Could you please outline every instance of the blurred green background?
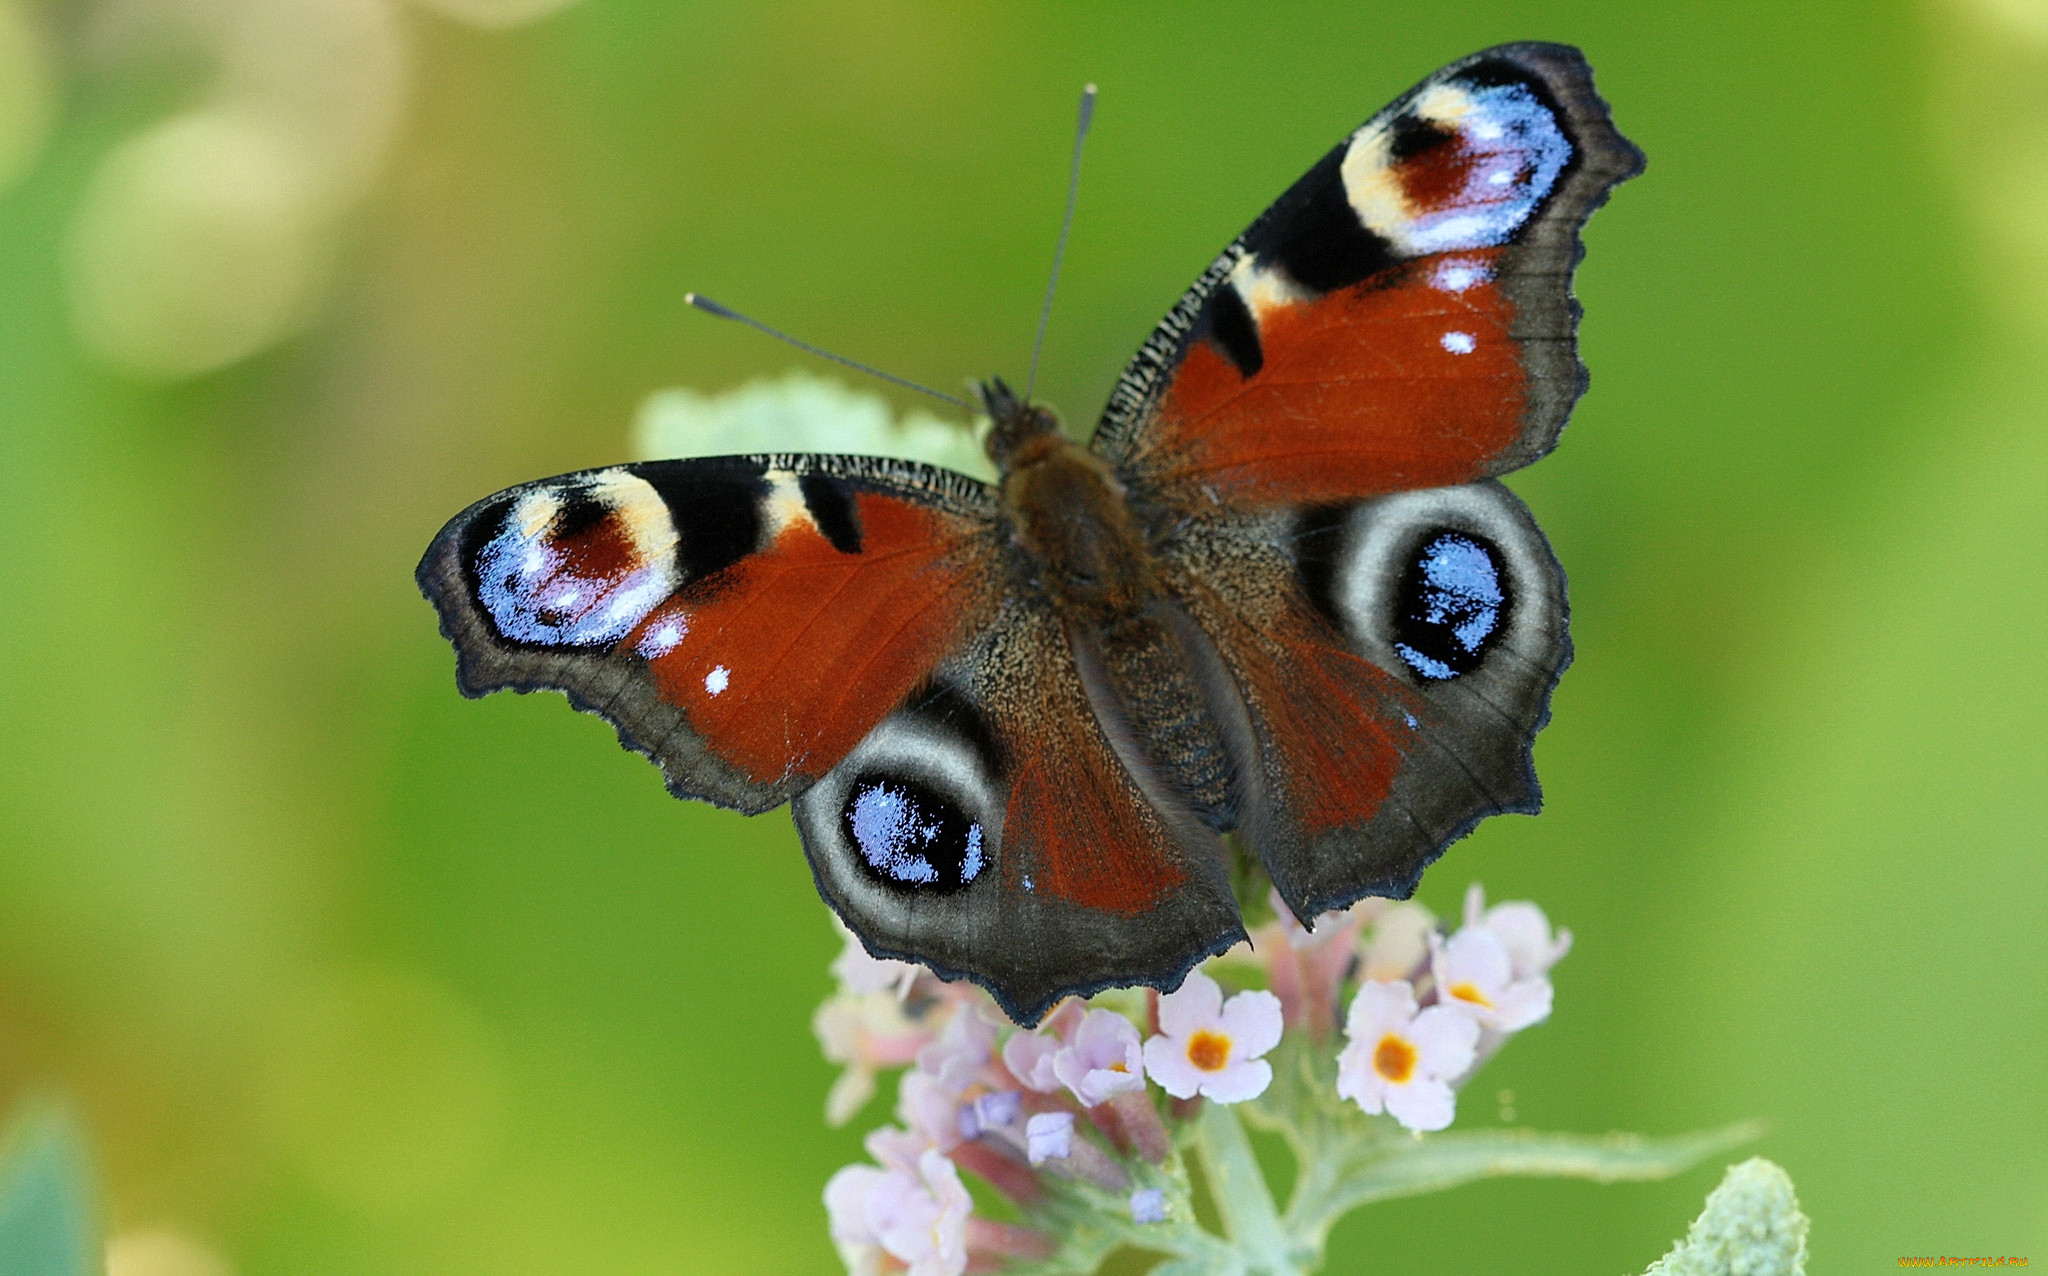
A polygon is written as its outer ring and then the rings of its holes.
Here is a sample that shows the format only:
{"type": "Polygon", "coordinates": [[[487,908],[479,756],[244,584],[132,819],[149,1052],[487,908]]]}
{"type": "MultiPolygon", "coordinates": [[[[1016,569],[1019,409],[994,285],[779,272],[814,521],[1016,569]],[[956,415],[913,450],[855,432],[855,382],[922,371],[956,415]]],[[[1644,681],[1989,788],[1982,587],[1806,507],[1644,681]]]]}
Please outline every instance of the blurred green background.
{"type": "MultiPolygon", "coordinates": [[[[51,1086],[76,1097],[94,1142],[120,1275],[835,1271],[818,1192],[887,1105],[836,1133],[819,1119],[829,1073],[807,1031],[836,943],[785,815],[748,819],[668,800],[654,770],[553,696],[464,702],[411,566],[443,519],[501,485],[625,457],[635,406],[664,385],[719,391],[792,366],[791,352],[684,307],[692,288],[934,385],[1023,366],[1057,218],[1075,89],[1092,78],[1104,92],[1041,390],[1085,429],[1124,359],[1213,252],[1343,132],[1439,63],[1507,38],[1578,42],[1650,168],[1594,220],[1579,284],[1593,385],[1556,455],[1516,479],[1570,571],[1578,655],[1538,748],[1547,812],[1489,823],[1432,870],[1423,898],[1450,912],[1468,879],[1540,903],[1578,935],[1551,1023],[1521,1039],[1465,1093],[1462,1122],[1668,1133],[1758,1115],[1815,1220],[1813,1271],[1872,1271],[1912,1254],[2048,1254],[2048,2],[1788,3],[988,3],[900,0],[691,3],[644,0],[0,0],[0,1105],[51,1086]]],[[[1504,1182],[1370,1210],[1339,1230],[1332,1271],[1640,1271],[1696,1213],[1715,1165],[1653,1187],[1504,1182]]]]}

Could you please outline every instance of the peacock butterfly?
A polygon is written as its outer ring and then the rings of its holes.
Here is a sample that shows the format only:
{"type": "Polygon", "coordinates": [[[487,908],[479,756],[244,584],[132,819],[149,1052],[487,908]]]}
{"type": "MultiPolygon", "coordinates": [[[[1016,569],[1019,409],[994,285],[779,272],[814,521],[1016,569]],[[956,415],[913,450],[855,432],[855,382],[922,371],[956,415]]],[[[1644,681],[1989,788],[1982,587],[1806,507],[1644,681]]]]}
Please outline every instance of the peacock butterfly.
{"type": "Polygon", "coordinates": [[[1570,650],[1563,574],[1528,510],[1497,478],[1547,453],[1585,385],[1570,284],[1585,220],[1644,159],[1615,129],[1577,49],[1525,42],[1486,50],[1443,67],[1348,136],[1221,253],[1147,339],[1116,385],[1089,446],[1069,441],[1051,413],[993,378],[980,386],[998,485],[908,461],[849,455],[751,455],[622,465],[524,484],[481,500],[445,525],[416,572],[457,652],[460,691],[558,689],[660,765],[672,793],[756,814],[789,801],[821,894],[872,951],[980,982],[1018,1022],[1033,1023],[1062,996],[1118,985],[1176,986],[1193,964],[1244,939],[1224,835],[1235,834],[1303,920],[1369,895],[1409,896],[1426,865],[1485,816],[1538,808],[1530,749],[1570,650]]]}

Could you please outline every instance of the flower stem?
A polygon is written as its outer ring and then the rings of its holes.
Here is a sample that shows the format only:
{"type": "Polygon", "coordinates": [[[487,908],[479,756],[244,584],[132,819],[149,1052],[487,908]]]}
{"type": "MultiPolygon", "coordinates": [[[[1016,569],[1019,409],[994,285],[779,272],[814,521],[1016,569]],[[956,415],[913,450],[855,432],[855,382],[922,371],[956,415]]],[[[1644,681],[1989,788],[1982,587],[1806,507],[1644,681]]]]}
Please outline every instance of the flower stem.
{"type": "Polygon", "coordinates": [[[1209,1184],[1228,1236],[1236,1248],[1247,1273],[1267,1273],[1271,1276],[1294,1276],[1302,1270],[1290,1252],[1271,1193],[1239,1119],[1229,1104],[1204,1103],[1199,1126],[1199,1145],[1209,1184]]]}

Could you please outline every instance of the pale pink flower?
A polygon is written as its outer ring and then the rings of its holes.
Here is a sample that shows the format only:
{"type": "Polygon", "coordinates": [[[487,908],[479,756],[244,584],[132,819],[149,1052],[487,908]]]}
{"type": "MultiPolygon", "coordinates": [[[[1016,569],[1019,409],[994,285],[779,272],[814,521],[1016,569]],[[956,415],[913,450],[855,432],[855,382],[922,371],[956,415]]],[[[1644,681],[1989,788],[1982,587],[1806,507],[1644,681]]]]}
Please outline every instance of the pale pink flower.
{"type": "Polygon", "coordinates": [[[983,1015],[981,1006],[969,1002],[961,1006],[947,1022],[937,1039],[917,1052],[916,1062],[919,1072],[930,1075],[941,1088],[951,1094],[960,1094],[975,1082],[992,1059],[997,1028],[983,1015]]]}
{"type": "Polygon", "coordinates": [[[1052,1068],[1058,1080],[1068,1088],[1085,1107],[1094,1107],[1126,1092],[1144,1087],[1143,1059],[1138,1032],[1127,1019],[1109,1010],[1089,1009],[1068,1043],[1055,1053],[1052,1068]]]}
{"type": "Polygon", "coordinates": [[[929,1148],[917,1160],[915,1170],[860,1165],[845,1167],[833,1176],[824,1191],[832,1237],[840,1247],[850,1270],[877,1269],[881,1253],[908,1267],[909,1276],[960,1276],[967,1268],[967,1232],[972,1203],[951,1160],[929,1148]]]}
{"type": "Polygon", "coordinates": [[[846,1124],[874,1094],[877,1070],[909,1064],[933,1037],[933,1024],[909,1018],[903,1004],[892,992],[838,993],[820,1005],[811,1024],[826,1060],[843,1066],[826,1099],[826,1118],[833,1127],[846,1124]]]}
{"type": "Polygon", "coordinates": [[[1168,1213],[1168,1206],[1163,1189],[1135,1189],[1128,1198],[1133,1221],[1140,1224],[1165,1223],[1168,1213]]]}
{"type": "Polygon", "coordinates": [[[1035,1030],[1024,1030],[1012,1034],[1001,1049],[1005,1066],[1016,1080],[1026,1088],[1040,1093],[1053,1093],[1061,1088],[1061,1083],[1053,1068],[1054,1057],[1085,1017],[1087,1006],[1078,999],[1068,998],[1035,1030]]]}
{"type": "Polygon", "coordinates": [[[1042,1093],[1051,1093],[1059,1090],[1061,1084],[1053,1068],[1054,1058],[1063,1045],[1058,1037],[1044,1031],[1021,1031],[1012,1035],[1003,1045],[1002,1056],[1005,1066],[1022,1086],[1030,1090],[1042,1093]]]}
{"type": "Polygon", "coordinates": [[[1365,918],[1377,915],[1385,901],[1369,898],[1347,910],[1325,913],[1316,919],[1316,929],[1310,933],[1295,918],[1276,890],[1269,893],[1277,919],[1254,930],[1252,938],[1255,950],[1264,960],[1272,992],[1279,998],[1287,1025],[1304,1026],[1320,1038],[1335,1026],[1337,989],[1352,963],[1354,938],[1365,918]]]}
{"type": "Polygon", "coordinates": [[[930,1138],[898,1126],[882,1126],[871,1131],[863,1138],[863,1145],[873,1159],[885,1168],[894,1168],[914,1172],[920,1155],[934,1146],[930,1138]]]}
{"type": "Polygon", "coordinates": [[[961,1139],[959,1113],[962,1105],[960,1096],[949,1092],[931,1075],[920,1070],[905,1072],[899,1082],[896,1115],[911,1131],[929,1146],[949,1151],[961,1139]]]}
{"type": "Polygon", "coordinates": [[[1483,926],[1500,939],[1509,955],[1513,979],[1522,980],[1545,975],[1570,950],[1573,935],[1567,930],[1558,930],[1553,938],[1550,922],[1540,907],[1529,901],[1510,901],[1486,908],[1483,886],[1475,881],[1469,886],[1464,903],[1464,925],[1469,928],[1483,926]]]}
{"type": "Polygon", "coordinates": [[[1349,1043],[1339,1055],[1338,1095],[1355,1101],[1366,1113],[1388,1112],[1403,1125],[1418,1131],[1441,1130],[1450,1124],[1455,1114],[1455,1097],[1449,1082],[1471,1066],[1480,1030],[1470,1017],[1441,1005],[1418,1012],[1413,987],[1404,981],[1363,984],[1351,1006],[1345,1027],[1349,1043]]]}
{"type": "Polygon", "coordinates": [[[1026,1124],[1027,1155],[1031,1164],[1036,1165],[1047,1159],[1058,1159],[1070,1156],[1074,1140],[1074,1115],[1069,1112],[1052,1112],[1033,1115],[1026,1124]]]}
{"type": "Polygon", "coordinates": [[[1004,1090],[985,1093],[960,1107],[957,1118],[960,1136],[964,1139],[973,1139],[991,1131],[1003,1131],[1020,1124],[1023,1112],[1021,1093],[1015,1090],[1004,1090]]]}
{"type": "Polygon", "coordinates": [[[843,936],[842,952],[830,963],[830,971],[849,992],[865,993],[893,990],[901,996],[924,969],[916,964],[875,957],[869,954],[857,936],[834,916],[833,921],[843,936]]]}
{"type": "Polygon", "coordinates": [[[1436,919],[1428,909],[1414,902],[1401,902],[1388,907],[1377,917],[1363,946],[1360,978],[1365,981],[1390,982],[1412,978],[1428,958],[1428,937],[1434,930],[1436,919]]]}
{"type": "Polygon", "coordinates": [[[1478,1025],[1496,1033],[1512,1033],[1547,1018],[1552,1008],[1552,986],[1545,975],[1515,980],[1511,960],[1501,939],[1490,928],[1467,926],[1447,941],[1431,936],[1431,965],[1439,1004],[1451,1006],[1469,1015],[1478,1025]]]}
{"type": "Polygon", "coordinates": [[[1272,1078],[1272,1067],[1260,1057],[1279,1043],[1283,1029],[1282,1003],[1270,991],[1242,991],[1225,1002],[1216,981],[1198,970],[1190,973],[1179,990],[1160,997],[1158,1014],[1161,1033],[1145,1042],[1144,1057],[1147,1073],[1173,1097],[1185,1099],[1199,1094],[1223,1104],[1249,1100],[1264,1092],[1272,1078]]]}

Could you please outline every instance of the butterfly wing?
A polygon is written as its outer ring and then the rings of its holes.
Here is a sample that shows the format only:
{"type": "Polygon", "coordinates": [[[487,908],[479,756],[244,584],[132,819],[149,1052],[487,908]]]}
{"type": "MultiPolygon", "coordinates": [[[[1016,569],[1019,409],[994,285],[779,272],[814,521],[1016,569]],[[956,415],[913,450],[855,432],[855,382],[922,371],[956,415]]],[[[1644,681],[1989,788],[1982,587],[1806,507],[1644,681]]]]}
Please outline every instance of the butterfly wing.
{"type": "Polygon", "coordinates": [[[983,484],[943,470],[879,458],[766,455],[636,463],[533,482],[488,497],[452,520],[433,541],[416,574],[458,653],[458,685],[472,698],[497,689],[565,691],[576,706],[611,721],[625,745],[657,761],[672,792],[756,814],[780,804],[827,772],[994,613],[994,497],[983,484]]]}
{"type": "Polygon", "coordinates": [[[1379,113],[1320,161],[1220,255],[1149,338],[1114,389],[1093,445],[1142,491],[1249,506],[1353,499],[1378,493],[1467,482],[1517,469],[1549,450],[1586,381],[1574,344],[1579,309],[1570,292],[1570,275],[1582,252],[1578,231],[1614,185],[1641,170],[1642,154],[1615,130],[1581,54],[1565,46],[1520,43],[1484,51],[1443,68],[1379,113]]]}
{"type": "Polygon", "coordinates": [[[1309,509],[1241,513],[1189,526],[1176,546],[1174,592],[1214,645],[1245,713],[1239,780],[1240,828],[1297,916],[1309,919],[1368,894],[1406,898],[1443,848],[1493,813],[1536,811],[1541,799],[1529,753],[1533,737],[1547,719],[1549,695],[1570,654],[1563,575],[1526,507],[1498,482],[1486,481],[1309,509]]]}
{"type": "Polygon", "coordinates": [[[1296,915],[1307,918],[1367,894],[1406,896],[1441,849],[1490,813],[1534,810],[1540,798],[1528,751],[1569,653],[1563,575],[1525,507],[1492,479],[1549,451],[1586,380],[1574,346],[1579,309],[1569,290],[1584,221],[1643,160],[1613,127],[1581,55],[1565,46],[1522,44],[1491,49],[1445,67],[1387,107],[1322,160],[1219,257],[1150,338],[1116,388],[1094,440],[1150,516],[1175,595],[1210,638],[1246,721],[1238,742],[1240,826],[1296,915]]]}
{"type": "Polygon", "coordinates": [[[1044,600],[1006,588],[1012,565],[985,485],[932,467],[872,458],[779,455],[654,462],[579,473],[512,488],[454,518],[429,547],[417,575],[456,650],[462,692],[555,689],[615,725],[623,743],[660,763],[672,792],[755,813],[793,798],[797,824],[821,891],[871,950],[981,981],[1019,1021],[1034,1022],[1062,994],[1136,981],[1173,985],[1194,962],[1243,938],[1215,834],[1152,804],[1110,745],[1088,702],[1062,627],[1044,600]]]}
{"type": "Polygon", "coordinates": [[[1061,996],[1138,982],[1172,988],[1196,962],[1244,938],[1218,837],[1145,788],[1120,758],[1090,704],[1064,629],[1049,607],[1021,592],[1008,598],[995,622],[939,670],[932,682],[883,722],[832,772],[794,800],[795,815],[821,891],[874,953],[924,962],[946,976],[967,975],[985,986],[1016,1022],[1034,1024],[1061,996]]]}

